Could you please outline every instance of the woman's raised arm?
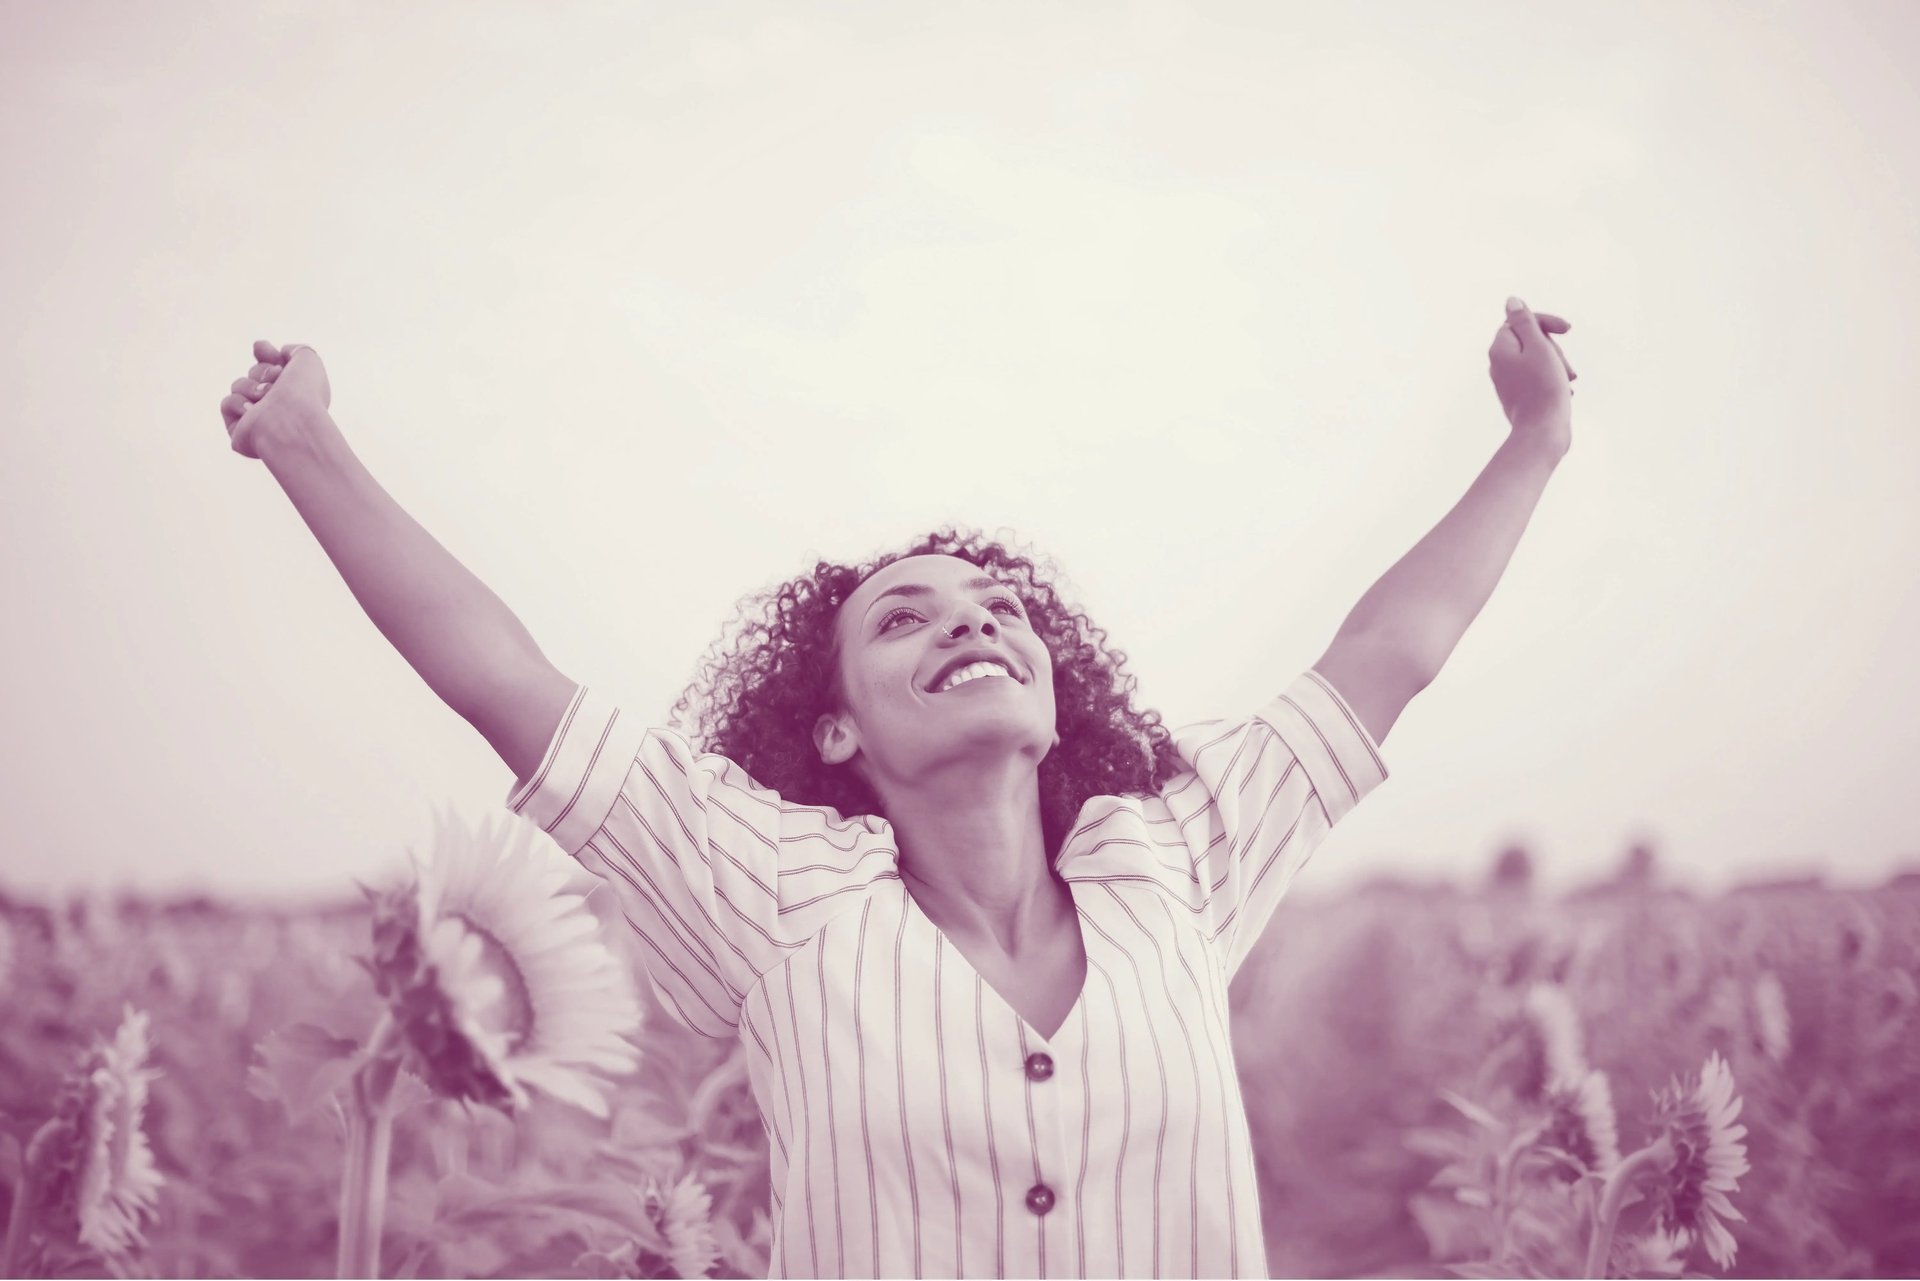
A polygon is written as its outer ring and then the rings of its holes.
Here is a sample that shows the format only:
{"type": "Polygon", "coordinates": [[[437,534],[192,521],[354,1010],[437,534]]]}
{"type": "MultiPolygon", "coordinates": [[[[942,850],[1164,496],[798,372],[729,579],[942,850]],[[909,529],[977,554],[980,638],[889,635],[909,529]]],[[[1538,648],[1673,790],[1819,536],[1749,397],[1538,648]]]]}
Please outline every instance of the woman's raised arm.
{"type": "Polygon", "coordinates": [[[329,414],[330,388],[318,355],[310,347],[290,346],[284,352],[261,340],[247,377],[236,380],[221,406],[233,450],[263,463],[283,488],[370,619],[442,701],[477,729],[520,779],[536,767],[576,686],[549,663],[517,616],[395,501],[362,464],[329,414]]]}

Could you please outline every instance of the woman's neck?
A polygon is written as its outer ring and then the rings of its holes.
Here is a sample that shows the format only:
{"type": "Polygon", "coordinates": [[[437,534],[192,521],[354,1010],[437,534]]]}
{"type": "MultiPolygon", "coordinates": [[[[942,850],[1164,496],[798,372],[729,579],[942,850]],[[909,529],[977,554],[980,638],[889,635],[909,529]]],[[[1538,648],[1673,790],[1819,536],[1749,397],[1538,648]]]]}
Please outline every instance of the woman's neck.
{"type": "Polygon", "coordinates": [[[901,874],[916,903],[945,933],[995,943],[1011,955],[1028,950],[1053,934],[1061,915],[1061,886],[1046,857],[1036,776],[1030,768],[1004,779],[999,786],[915,790],[885,797],[886,812],[898,843],[901,874]]]}

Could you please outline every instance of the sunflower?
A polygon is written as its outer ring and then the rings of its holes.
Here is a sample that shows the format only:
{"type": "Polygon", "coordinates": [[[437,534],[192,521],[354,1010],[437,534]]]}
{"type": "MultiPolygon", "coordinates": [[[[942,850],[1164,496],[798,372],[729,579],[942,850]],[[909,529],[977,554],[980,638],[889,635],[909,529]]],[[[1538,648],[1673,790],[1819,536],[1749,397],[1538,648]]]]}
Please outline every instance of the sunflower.
{"type": "Polygon", "coordinates": [[[692,1174],[688,1172],[669,1190],[663,1190],[657,1179],[649,1177],[644,1197],[647,1212],[667,1242],[669,1264],[679,1278],[697,1278],[706,1276],[720,1256],[711,1221],[711,1195],[692,1174]]]}
{"type": "Polygon", "coordinates": [[[1676,1081],[1655,1094],[1655,1128],[1676,1153],[1667,1177],[1655,1188],[1656,1227],[1703,1240],[1713,1260],[1723,1271],[1733,1263],[1738,1245],[1721,1219],[1745,1220],[1726,1197],[1738,1188],[1738,1177],[1749,1170],[1744,1141],[1747,1127],[1733,1123],[1743,1104],[1734,1094],[1731,1071],[1715,1051],[1703,1066],[1699,1079],[1690,1091],[1676,1081]]]}
{"type": "Polygon", "coordinates": [[[1540,1141],[1545,1145],[1572,1155],[1590,1172],[1603,1176],[1609,1174],[1620,1162],[1616,1117],[1607,1076],[1595,1068],[1576,1083],[1557,1081],[1547,1090],[1548,1119],[1540,1141]]]}
{"type": "Polygon", "coordinates": [[[1577,1013],[1564,988],[1554,984],[1535,982],[1525,997],[1525,1010],[1532,1028],[1539,1040],[1540,1052],[1544,1060],[1545,1088],[1577,1089],[1587,1072],[1581,1042],[1581,1036],[1577,1013]]]}
{"type": "Polygon", "coordinates": [[[122,1255],[140,1243],[143,1217],[152,1215],[162,1181],[142,1126],[150,1081],[159,1074],[145,1065],[150,1049],[147,1015],[126,1005],[121,1023],[111,1040],[98,1043],[64,1083],[39,1161],[43,1206],[50,1220],[82,1245],[103,1255],[122,1255]]]}
{"type": "Polygon", "coordinates": [[[1616,1239],[1613,1245],[1611,1275],[1679,1277],[1684,1269],[1684,1255],[1690,1243],[1686,1234],[1654,1228],[1639,1237],[1616,1239]]]}
{"type": "Polygon", "coordinates": [[[600,923],[586,901],[595,883],[584,871],[516,843],[500,844],[488,826],[476,835],[438,818],[435,858],[424,866],[415,858],[413,880],[383,894],[367,891],[373,906],[374,956],[368,964],[410,1065],[440,1095],[511,1111],[528,1106],[527,1086],[605,1119],[608,1113],[601,1073],[625,1073],[637,1065],[638,1051],[624,1037],[638,1030],[642,1013],[632,975],[599,937],[600,923]]]}
{"type": "Polygon", "coordinates": [[[1770,970],[1761,973],[1755,982],[1753,992],[1754,1008],[1759,1042],[1767,1055],[1777,1063],[1784,1061],[1791,1048],[1791,1023],[1783,986],[1777,976],[1770,970]]]}
{"type": "Polygon", "coordinates": [[[1523,1103],[1538,1103],[1553,1086],[1575,1089],[1586,1074],[1578,1015],[1565,989],[1556,983],[1534,982],[1519,1001],[1504,993],[1498,998],[1501,1010],[1495,1033],[1496,1048],[1486,1058],[1480,1070],[1481,1088],[1506,1090],[1523,1103]]]}

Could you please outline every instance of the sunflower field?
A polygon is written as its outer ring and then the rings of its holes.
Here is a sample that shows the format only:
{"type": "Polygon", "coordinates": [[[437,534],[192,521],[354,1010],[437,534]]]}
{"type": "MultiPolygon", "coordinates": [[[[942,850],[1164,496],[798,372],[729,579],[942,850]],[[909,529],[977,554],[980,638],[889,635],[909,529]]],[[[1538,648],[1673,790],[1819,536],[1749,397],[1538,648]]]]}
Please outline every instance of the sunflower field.
{"type": "MultiPolygon", "coordinates": [[[[0,898],[0,1197],[8,1226],[0,1276],[766,1276],[770,1251],[767,1143],[737,1046],[690,1034],[661,1012],[637,971],[640,947],[568,861],[517,832],[469,831],[447,819],[432,862],[394,883],[300,911],[90,898],[50,905],[0,898]],[[576,1002],[556,1018],[573,1042],[521,1045],[512,1030],[552,989],[576,1002]],[[544,906],[510,928],[486,926],[489,902],[525,901],[535,880],[544,906]]],[[[1920,889],[1909,877],[1874,892],[1781,884],[1705,898],[1657,889],[1646,876],[1551,900],[1510,877],[1479,889],[1381,884],[1336,897],[1312,897],[1309,877],[1285,904],[1232,988],[1236,1053],[1254,1139],[1271,1273],[1332,1276],[1920,1276],[1920,889]]]]}

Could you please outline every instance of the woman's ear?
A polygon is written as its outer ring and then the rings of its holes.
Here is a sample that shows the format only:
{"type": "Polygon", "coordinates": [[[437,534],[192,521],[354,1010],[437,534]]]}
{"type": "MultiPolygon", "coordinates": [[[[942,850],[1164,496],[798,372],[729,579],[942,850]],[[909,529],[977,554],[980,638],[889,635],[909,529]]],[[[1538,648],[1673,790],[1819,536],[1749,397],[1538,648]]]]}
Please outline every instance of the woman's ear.
{"type": "Polygon", "coordinates": [[[813,731],[813,742],[823,762],[832,765],[842,764],[852,757],[857,745],[853,731],[843,723],[838,715],[824,712],[816,721],[813,731]]]}

